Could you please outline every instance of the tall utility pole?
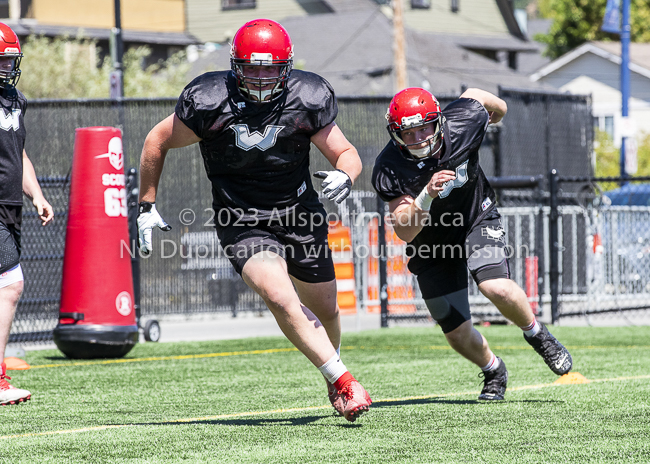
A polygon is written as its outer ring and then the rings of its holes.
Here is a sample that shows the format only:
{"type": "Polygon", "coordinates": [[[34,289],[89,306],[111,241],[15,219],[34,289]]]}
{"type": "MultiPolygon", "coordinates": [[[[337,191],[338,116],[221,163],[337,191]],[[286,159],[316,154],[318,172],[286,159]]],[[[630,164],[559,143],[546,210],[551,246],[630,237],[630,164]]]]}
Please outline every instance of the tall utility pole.
{"type": "MultiPolygon", "coordinates": [[[[622,0],[622,12],[621,31],[620,35],[621,41],[621,60],[620,81],[622,101],[622,117],[627,120],[629,113],[628,105],[630,94],[629,48],[630,42],[630,0],[622,0]]],[[[621,177],[628,177],[626,169],[626,134],[623,134],[620,151],[620,173],[621,177]]]]}
{"type": "Polygon", "coordinates": [[[395,91],[397,92],[407,87],[406,47],[404,32],[402,9],[402,0],[393,0],[393,21],[394,43],[394,66],[396,73],[396,86],[395,91]]]}
{"type": "Polygon", "coordinates": [[[123,97],[123,47],[121,21],[121,9],[120,0],[114,0],[115,27],[111,31],[110,51],[113,64],[113,70],[110,74],[110,98],[118,98],[123,97]]]}

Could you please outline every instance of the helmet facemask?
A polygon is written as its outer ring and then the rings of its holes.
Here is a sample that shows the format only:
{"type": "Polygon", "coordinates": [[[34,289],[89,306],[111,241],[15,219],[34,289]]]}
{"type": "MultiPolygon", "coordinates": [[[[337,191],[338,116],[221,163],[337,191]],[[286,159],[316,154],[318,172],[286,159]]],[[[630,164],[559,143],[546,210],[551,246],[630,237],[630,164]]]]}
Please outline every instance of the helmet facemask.
{"type": "Polygon", "coordinates": [[[243,96],[248,100],[257,103],[268,103],[278,98],[282,93],[286,86],[286,82],[292,69],[292,59],[284,60],[273,60],[271,53],[252,53],[250,59],[240,59],[233,57],[231,59],[231,67],[237,78],[238,87],[243,96]],[[245,75],[245,67],[277,67],[279,72],[277,76],[270,76],[266,77],[245,75]]]}
{"type": "Polygon", "coordinates": [[[6,68],[0,64],[0,88],[15,87],[21,75],[20,65],[23,55],[18,49],[14,51],[6,48],[5,52],[0,52],[0,61],[12,59],[11,60],[13,64],[11,69],[6,68]]]}
{"type": "Polygon", "coordinates": [[[401,152],[409,159],[414,160],[421,160],[437,156],[442,148],[443,133],[442,124],[443,117],[438,111],[431,113],[427,113],[424,118],[420,113],[407,117],[403,117],[399,124],[395,123],[389,123],[388,128],[391,137],[398,146],[402,148],[401,152]],[[432,123],[432,133],[423,140],[411,143],[407,143],[402,136],[402,131],[416,129],[432,123]]]}

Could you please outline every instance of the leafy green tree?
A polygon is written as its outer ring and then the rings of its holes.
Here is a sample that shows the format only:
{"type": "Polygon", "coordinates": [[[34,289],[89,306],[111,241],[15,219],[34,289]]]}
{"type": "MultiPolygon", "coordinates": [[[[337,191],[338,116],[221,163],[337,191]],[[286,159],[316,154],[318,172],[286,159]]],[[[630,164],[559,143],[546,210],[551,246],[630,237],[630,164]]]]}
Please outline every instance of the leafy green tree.
{"type": "Polygon", "coordinates": [[[136,48],[131,48],[124,54],[124,91],[125,97],[177,97],[188,83],[187,75],[190,69],[190,65],[187,61],[185,52],[178,52],[166,60],[149,66],[144,70],[140,64],[151,54],[151,48],[144,46],[136,48]]]}
{"type": "MultiPolygon", "coordinates": [[[[545,54],[553,60],[587,41],[596,40],[620,40],[618,35],[604,32],[600,30],[605,12],[607,0],[545,0],[539,4],[540,12],[544,15],[553,19],[552,25],[548,34],[538,34],[534,39],[548,45],[545,54]]],[[[636,42],[650,42],[650,2],[646,0],[631,0],[631,41],[636,42]]]]}
{"type": "MultiPolygon", "coordinates": [[[[45,98],[58,99],[91,98],[109,98],[109,76],[111,69],[110,57],[100,61],[99,50],[95,41],[81,37],[74,38],[60,37],[52,39],[41,36],[30,36],[22,45],[24,56],[21,66],[22,72],[18,87],[29,99],[45,98]]],[[[184,52],[177,53],[165,61],[142,68],[142,63],[151,53],[150,47],[129,48],[124,55],[124,93],[126,97],[151,97],[178,96],[187,82],[187,73],[190,67],[185,58],[184,52]]]]}
{"type": "MultiPolygon", "coordinates": [[[[620,152],[619,148],[615,147],[612,138],[604,131],[596,130],[594,148],[596,156],[596,164],[595,175],[598,177],[616,177],[620,176],[620,152]]],[[[650,133],[645,133],[640,139],[637,152],[637,156],[638,172],[633,176],[650,176],[650,133]]],[[[605,190],[611,190],[620,186],[615,183],[605,183],[600,186],[605,190]]]]}

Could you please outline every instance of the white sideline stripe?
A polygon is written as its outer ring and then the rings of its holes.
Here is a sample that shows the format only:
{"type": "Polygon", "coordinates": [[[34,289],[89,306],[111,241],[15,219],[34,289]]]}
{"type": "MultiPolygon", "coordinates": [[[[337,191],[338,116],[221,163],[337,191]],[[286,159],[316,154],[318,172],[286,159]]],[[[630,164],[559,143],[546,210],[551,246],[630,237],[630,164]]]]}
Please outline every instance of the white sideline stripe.
{"type": "MultiPolygon", "coordinates": [[[[145,425],[163,425],[173,423],[195,422],[263,415],[310,411],[325,409],[330,409],[331,405],[316,406],[297,408],[281,409],[262,411],[255,411],[191,418],[174,419],[151,423],[145,425]]],[[[135,427],[140,427],[144,424],[116,424],[112,425],[106,425],[76,429],[50,431],[34,433],[0,436],[0,440],[41,436],[47,436],[69,434],[120,428],[135,427]]],[[[426,395],[396,398],[390,398],[378,400],[374,400],[372,404],[403,401],[473,395],[477,395],[481,391],[467,391],[465,392],[458,392],[426,395]]],[[[589,385],[587,384],[550,384],[527,385],[508,389],[509,392],[552,387],[559,387],[589,385]]],[[[588,379],[592,382],[611,382],[633,380],[650,379],[650,375],[643,375],[639,376],[630,376],[614,378],[596,379],[588,379]]]]}

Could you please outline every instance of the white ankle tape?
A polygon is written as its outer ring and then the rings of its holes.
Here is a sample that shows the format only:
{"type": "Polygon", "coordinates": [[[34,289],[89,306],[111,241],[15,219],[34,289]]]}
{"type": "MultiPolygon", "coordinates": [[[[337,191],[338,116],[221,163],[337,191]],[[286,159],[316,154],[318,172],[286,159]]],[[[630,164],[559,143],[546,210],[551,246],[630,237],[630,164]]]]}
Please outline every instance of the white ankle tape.
{"type": "Polygon", "coordinates": [[[331,383],[333,383],[341,377],[348,370],[342,362],[336,353],[333,357],[324,364],[318,368],[325,378],[331,383]]]}

